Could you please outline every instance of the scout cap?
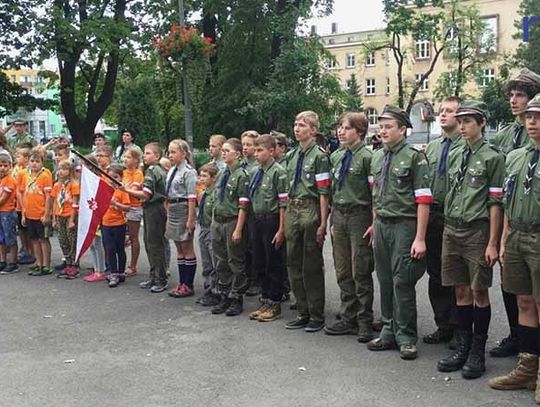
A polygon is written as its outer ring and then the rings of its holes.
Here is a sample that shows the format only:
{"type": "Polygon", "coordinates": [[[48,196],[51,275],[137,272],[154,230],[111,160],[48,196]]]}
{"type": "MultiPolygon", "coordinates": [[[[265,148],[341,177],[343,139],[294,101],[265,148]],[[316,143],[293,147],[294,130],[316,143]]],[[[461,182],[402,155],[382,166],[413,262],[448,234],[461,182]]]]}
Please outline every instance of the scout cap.
{"type": "Polygon", "coordinates": [[[540,86],[540,75],[539,75],[532,71],[526,68],[524,68],[513,78],[509,81],[509,86],[516,82],[519,82],[532,85],[539,86],[540,86]]]}
{"type": "Polygon", "coordinates": [[[276,142],[277,143],[288,147],[289,145],[288,139],[287,139],[286,135],[280,132],[273,130],[271,130],[270,133],[271,136],[275,138],[276,142]]]}
{"type": "Polygon", "coordinates": [[[385,119],[390,119],[397,120],[400,125],[409,128],[413,128],[412,124],[410,120],[409,115],[406,111],[400,108],[390,105],[386,105],[381,115],[378,116],[378,120],[385,119]]]}
{"type": "Polygon", "coordinates": [[[22,116],[19,115],[19,116],[14,117],[11,123],[15,125],[20,124],[27,124],[27,120],[22,116]]]}
{"type": "Polygon", "coordinates": [[[536,112],[540,113],[540,93],[530,100],[525,111],[526,112],[536,112]]]}
{"type": "Polygon", "coordinates": [[[488,116],[488,111],[487,106],[484,102],[476,100],[466,100],[461,103],[456,112],[455,117],[465,116],[470,115],[475,115],[480,116],[488,120],[489,114],[488,116]]]}

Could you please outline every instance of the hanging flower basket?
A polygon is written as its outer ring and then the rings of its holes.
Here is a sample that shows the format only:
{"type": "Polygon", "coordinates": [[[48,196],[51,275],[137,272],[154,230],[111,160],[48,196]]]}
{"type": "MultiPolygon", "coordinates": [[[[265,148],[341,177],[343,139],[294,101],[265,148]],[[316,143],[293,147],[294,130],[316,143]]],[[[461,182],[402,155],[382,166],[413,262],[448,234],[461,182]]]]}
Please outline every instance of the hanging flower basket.
{"type": "Polygon", "coordinates": [[[197,59],[201,57],[208,57],[214,50],[214,45],[211,38],[201,36],[197,29],[174,24],[168,33],[162,37],[158,37],[154,39],[154,47],[158,52],[162,59],[169,59],[175,61],[180,61],[184,58],[197,59]]]}

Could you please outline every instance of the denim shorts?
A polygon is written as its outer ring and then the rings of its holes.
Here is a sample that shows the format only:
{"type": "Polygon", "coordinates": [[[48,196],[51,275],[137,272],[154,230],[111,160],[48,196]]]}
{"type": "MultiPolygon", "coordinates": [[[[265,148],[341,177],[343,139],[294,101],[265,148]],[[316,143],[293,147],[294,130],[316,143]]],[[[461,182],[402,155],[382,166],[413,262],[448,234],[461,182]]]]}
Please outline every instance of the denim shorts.
{"type": "Polygon", "coordinates": [[[16,211],[10,211],[8,212],[0,212],[0,244],[5,245],[9,247],[17,245],[17,233],[16,231],[18,219],[16,211]]]}

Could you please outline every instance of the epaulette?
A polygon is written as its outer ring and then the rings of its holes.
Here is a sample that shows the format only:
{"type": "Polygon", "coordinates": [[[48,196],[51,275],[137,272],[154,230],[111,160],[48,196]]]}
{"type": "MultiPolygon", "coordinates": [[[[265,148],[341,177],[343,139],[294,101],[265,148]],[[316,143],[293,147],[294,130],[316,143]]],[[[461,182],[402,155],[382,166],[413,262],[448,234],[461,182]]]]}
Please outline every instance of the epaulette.
{"type": "Polygon", "coordinates": [[[488,143],[487,142],[488,146],[488,147],[492,149],[493,150],[498,153],[502,153],[502,150],[495,145],[489,142],[488,143]]]}
{"type": "Polygon", "coordinates": [[[319,146],[317,146],[320,151],[325,154],[327,154],[327,151],[325,149],[318,145],[319,146]]]}

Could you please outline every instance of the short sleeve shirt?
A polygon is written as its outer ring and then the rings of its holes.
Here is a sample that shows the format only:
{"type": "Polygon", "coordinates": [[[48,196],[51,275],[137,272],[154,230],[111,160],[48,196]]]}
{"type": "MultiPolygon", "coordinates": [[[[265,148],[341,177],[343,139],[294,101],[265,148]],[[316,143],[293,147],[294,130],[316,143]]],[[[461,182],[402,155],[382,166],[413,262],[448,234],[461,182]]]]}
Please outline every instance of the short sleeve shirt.
{"type": "Polygon", "coordinates": [[[450,189],[445,201],[445,217],[455,222],[468,223],[478,220],[487,220],[489,216],[488,208],[492,205],[502,205],[504,173],[505,172],[504,157],[483,138],[471,145],[465,143],[459,148],[450,153],[448,174],[450,189]],[[463,151],[468,148],[472,149],[468,164],[465,168],[463,179],[459,182],[459,175],[463,160],[463,151]]]}
{"type": "Polygon", "coordinates": [[[534,153],[535,148],[533,144],[513,151],[509,153],[506,159],[506,173],[504,185],[504,202],[507,216],[510,222],[515,222],[530,225],[540,226],[540,162],[537,163],[531,182],[530,190],[527,192],[525,186],[525,180],[527,176],[529,164],[534,153]]]}
{"type": "Polygon", "coordinates": [[[34,220],[38,220],[42,218],[46,211],[46,196],[50,194],[53,184],[53,180],[51,172],[47,168],[42,168],[36,175],[29,172],[25,174],[22,184],[20,185],[20,189],[23,194],[23,211],[27,219],[34,220]]]}
{"type": "Polygon", "coordinates": [[[201,194],[199,201],[200,206],[204,196],[204,205],[199,207],[198,219],[201,226],[210,226],[212,219],[212,213],[216,197],[213,189],[205,189],[201,194]]]}
{"type": "Polygon", "coordinates": [[[346,170],[343,180],[340,183],[340,175],[344,157],[348,148],[342,148],[335,151],[330,158],[332,165],[332,199],[333,205],[347,207],[349,208],[359,206],[371,207],[371,190],[373,178],[370,174],[372,153],[368,150],[362,141],[351,149],[352,157],[350,164],[346,170]]]}
{"type": "Polygon", "coordinates": [[[54,213],[57,216],[63,217],[67,217],[71,216],[74,210],[78,207],[74,204],[73,197],[78,197],[80,194],[80,187],[78,182],[74,181],[69,181],[68,183],[58,182],[55,183],[51,192],[51,198],[53,199],[54,213]]]}
{"type": "MultiPolygon", "coordinates": [[[[102,225],[110,227],[113,226],[120,226],[126,224],[127,221],[126,216],[126,212],[116,208],[110,205],[104,215],[102,219],[102,225]]],[[[112,199],[121,204],[126,205],[130,205],[130,198],[128,193],[122,190],[116,189],[113,194],[112,199]]]]}
{"type": "MultiPolygon", "coordinates": [[[[123,172],[123,179],[122,181],[125,186],[131,189],[142,190],[142,186],[144,179],[144,175],[141,169],[138,168],[134,169],[125,169],[123,172]]],[[[140,199],[130,196],[130,202],[131,207],[140,207],[141,203],[140,199]]]]}
{"type": "Polygon", "coordinates": [[[216,196],[214,210],[215,215],[232,218],[237,216],[239,209],[248,210],[250,201],[248,192],[249,184],[249,178],[246,170],[238,164],[234,166],[226,168],[225,170],[220,172],[214,191],[216,196]],[[226,185],[222,187],[222,182],[228,171],[231,171],[226,185]]]}
{"type": "Polygon", "coordinates": [[[299,146],[288,155],[287,164],[287,172],[289,184],[289,199],[318,199],[320,195],[329,195],[331,183],[330,172],[330,162],[326,152],[319,147],[314,141],[311,141],[304,150],[299,146]],[[295,186],[295,176],[298,162],[301,158],[302,151],[304,154],[298,180],[295,186]]]}
{"type": "Polygon", "coordinates": [[[253,192],[251,199],[252,208],[255,215],[259,215],[278,214],[281,207],[286,207],[288,195],[287,191],[288,187],[287,174],[284,168],[273,160],[262,168],[260,167],[255,171],[254,178],[261,168],[263,173],[261,181],[259,185],[253,192]]]}
{"type": "Polygon", "coordinates": [[[392,147],[386,145],[374,153],[371,164],[371,173],[373,177],[373,207],[378,217],[387,218],[417,218],[417,204],[432,204],[432,195],[430,185],[428,161],[424,153],[406,143],[406,139],[404,138],[392,147]],[[384,157],[387,152],[392,154],[386,177],[383,183],[383,167],[384,157]],[[383,186],[385,191],[380,192],[383,186]]]}
{"type": "MultiPolygon", "coordinates": [[[[27,167],[20,167],[16,165],[16,166],[13,167],[12,171],[12,175],[14,176],[17,186],[17,191],[24,192],[22,191],[21,187],[28,173],[28,171],[27,167]]],[[[19,200],[17,200],[16,205],[16,211],[20,212],[22,209],[20,205],[19,200]]]]}
{"type": "Polygon", "coordinates": [[[8,174],[1,178],[0,183],[0,195],[7,194],[7,198],[0,207],[0,212],[10,212],[15,210],[16,205],[16,201],[17,185],[15,179],[12,175],[8,173],[8,174]]]}
{"type": "Polygon", "coordinates": [[[169,170],[166,183],[168,191],[168,199],[183,198],[193,201],[196,201],[196,195],[197,173],[185,160],[183,162],[169,170]]]}
{"type": "Polygon", "coordinates": [[[142,189],[146,197],[143,202],[143,207],[151,204],[155,202],[163,202],[166,196],[166,175],[163,169],[158,163],[154,165],[150,165],[145,172],[142,189]]]}

